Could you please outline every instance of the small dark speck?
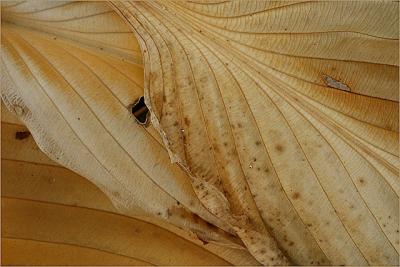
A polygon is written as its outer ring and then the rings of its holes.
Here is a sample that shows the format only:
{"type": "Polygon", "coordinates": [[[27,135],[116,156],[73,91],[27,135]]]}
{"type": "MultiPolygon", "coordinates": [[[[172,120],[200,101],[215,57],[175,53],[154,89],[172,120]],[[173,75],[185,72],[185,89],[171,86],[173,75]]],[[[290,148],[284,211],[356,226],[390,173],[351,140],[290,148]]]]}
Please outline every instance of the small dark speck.
{"type": "Polygon", "coordinates": [[[30,132],[28,131],[19,131],[15,133],[15,139],[22,140],[28,138],[30,136],[30,132]]]}
{"type": "Polygon", "coordinates": [[[294,194],[293,192],[292,198],[295,199],[299,199],[300,197],[300,193],[299,192],[295,192],[294,194]]]}
{"type": "Polygon", "coordinates": [[[278,143],[275,147],[276,150],[282,152],[284,148],[283,147],[283,146],[279,144],[278,143]]]}
{"type": "Polygon", "coordinates": [[[188,126],[190,126],[190,119],[186,117],[184,119],[185,124],[188,126]]]}

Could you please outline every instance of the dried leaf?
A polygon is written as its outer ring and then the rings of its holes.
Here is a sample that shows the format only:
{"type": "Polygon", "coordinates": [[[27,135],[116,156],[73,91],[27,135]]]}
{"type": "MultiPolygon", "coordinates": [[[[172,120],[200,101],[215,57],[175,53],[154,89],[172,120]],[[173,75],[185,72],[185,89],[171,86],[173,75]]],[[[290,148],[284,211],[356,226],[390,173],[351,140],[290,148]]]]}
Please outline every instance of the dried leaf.
{"type": "Polygon", "coordinates": [[[45,156],[34,143],[32,137],[22,140],[15,139],[14,133],[18,131],[27,131],[26,127],[4,108],[2,108],[2,167],[1,171],[2,181],[3,218],[2,239],[2,263],[6,265],[146,265],[150,264],[165,265],[182,265],[197,264],[202,265],[255,264],[245,251],[238,251],[211,243],[206,246],[189,231],[182,230],[157,218],[139,217],[130,218],[125,215],[121,216],[108,199],[100,190],[86,179],[59,165],[45,156]],[[127,245],[136,240],[138,228],[143,230],[142,237],[148,245],[135,244],[126,249],[127,245]],[[121,233],[123,229],[115,227],[122,224],[128,224],[130,229],[137,229],[133,232],[121,233]],[[106,237],[101,241],[99,236],[113,236],[109,242],[106,237]],[[164,236],[170,236],[167,241],[159,239],[164,236]],[[158,252],[169,250],[168,256],[158,252]],[[40,234],[45,226],[47,234],[40,234]],[[99,220],[106,224],[98,227],[99,220]],[[97,217],[107,217],[108,222],[97,217]],[[51,209],[51,214],[47,214],[46,209],[51,209]],[[82,216],[86,216],[87,221],[82,221],[82,216]],[[136,246],[141,246],[141,250],[137,251],[136,246]],[[9,153],[16,150],[19,153],[9,153]],[[155,242],[151,247],[149,242],[155,242]],[[43,220],[47,221],[43,227],[43,220]]]}
{"type": "Polygon", "coordinates": [[[231,234],[233,230],[221,222],[204,208],[194,193],[186,173],[178,167],[170,163],[168,155],[156,132],[150,128],[146,129],[136,123],[128,108],[143,92],[142,86],[143,72],[132,53],[137,45],[128,28],[105,3],[64,3],[28,1],[20,4],[3,8],[3,19],[9,22],[2,25],[2,97],[7,107],[15,113],[26,125],[41,149],[53,160],[89,179],[105,192],[121,213],[131,216],[160,219],[193,233],[213,244],[214,250],[232,264],[256,264],[255,260],[246,252],[241,241],[231,234]],[[121,44],[125,47],[112,47],[121,44]]]}
{"type": "Polygon", "coordinates": [[[316,264],[351,265],[394,265],[398,263],[399,238],[398,119],[398,2],[291,2],[241,1],[183,2],[179,1],[121,2],[115,1],[113,5],[136,32],[144,58],[146,102],[151,113],[153,124],[163,137],[172,159],[189,172],[197,195],[210,212],[234,228],[253,255],[263,264],[274,265],[292,263],[302,265],[316,264]]]}

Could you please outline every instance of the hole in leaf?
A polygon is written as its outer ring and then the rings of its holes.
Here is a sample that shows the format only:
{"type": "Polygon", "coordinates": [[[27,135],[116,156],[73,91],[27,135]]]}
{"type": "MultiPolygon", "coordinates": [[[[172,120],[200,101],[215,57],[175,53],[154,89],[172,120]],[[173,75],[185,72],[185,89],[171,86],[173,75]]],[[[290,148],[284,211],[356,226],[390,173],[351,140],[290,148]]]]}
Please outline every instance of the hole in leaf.
{"type": "Polygon", "coordinates": [[[142,125],[147,126],[148,124],[149,118],[149,111],[144,101],[144,97],[143,96],[136,100],[135,102],[132,106],[131,111],[132,113],[135,117],[137,122],[142,125]]]}

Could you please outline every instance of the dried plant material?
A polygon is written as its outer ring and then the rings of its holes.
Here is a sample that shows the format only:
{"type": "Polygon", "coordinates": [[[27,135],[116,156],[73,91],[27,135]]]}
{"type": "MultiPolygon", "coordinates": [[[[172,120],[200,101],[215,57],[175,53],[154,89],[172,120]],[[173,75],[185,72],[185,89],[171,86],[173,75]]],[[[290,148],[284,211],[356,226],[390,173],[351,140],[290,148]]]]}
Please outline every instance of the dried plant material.
{"type": "Polygon", "coordinates": [[[2,222],[2,264],[7,265],[145,265],[153,264],[164,265],[185,265],[194,264],[205,265],[254,265],[258,263],[251,258],[245,250],[236,250],[210,243],[205,246],[189,231],[180,229],[155,217],[136,216],[132,218],[119,214],[105,194],[86,179],[54,162],[45,156],[34,143],[28,140],[22,143],[11,135],[16,131],[26,131],[26,127],[3,107],[2,112],[2,196],[4,216],[2,222]],[[100,241],[100,236],[107,240],[108,236],[113,236],[112,241],[100,241]],[[154,245],[138,245],[137,238],[143,242],[154,245]],[[98,216],[106,217],[108,221],[102,220],[100,225],[98,216]],[[121,228],[121,223],[128,225],[129,230],[121,228]],[[82,214],[87,214],[87,220],[82,222],[82,214]],[[168,241],[162,239],[163,235],[169,237],[168,241]],[[42,234],[40,229],[44,229],[48,233],[42,234]],[[46,216],[46,209],[52,209],[46,216]],[[137,246],[141,246],[141,250],[137,250],[137,246]],[[168,256],[163,254],[169,250],[168,256]],[[19,151],[11,154],[10,151],[19,151]]]}
{"type": "Polygon", "coordinates": [[[145,129],[136,123],[128,108],[133,101],[143,94],[143,70],[130,55],[137,45],[128,28],[116,14],[104,3],[64,3],[44,2],[38,7],[42,9],[41,15],[55,16],[65,8],[76,9],[77,14],[65,12],[70,18],[57,19],[61,22],[45,23],[51,25],[46,27],[42,25],[43,17],[37,24],[31,23],[33,28],[24,26],[25,17],[33,16],[29,11],[35,8],[37,2],[33,1],[18,6],[24,18],[20,18],[15,10],[4,11],[3,19],[14,24],[2,23],[2,97],[7,107],[24,122],[41,149],[53,160],[87,178],[104,191],[121,213],[131,216],[157,219],[198,235],[220,248],[218,252],[232,264],[252,264],[257,263],[246,250],[240,239],[232,235],[233,230],[226,226],[205,209],[195,195],[185,172],[175,165],[171,164],[167,153],[156,133],[149,128],[145,129]],[[99,44],[110,44],[115,38],[124,40],[124,45],[129,47],[119,51],[110,48],[98,49],[99,44]],[[65,36],[57,31],[61,26],[68,32],[76,33],[76,25],[87,31],[77,36],[65,36]],[[96,26],[98,19],[108,25],[106,30],[101,23],[96,26]],[[94,32],[96,36],[95,40],[86,41],[94,32]]]}
{"type": "Polygon", "coordinates": [[[252,254],[264,265],[296,264],[371,265],[397,264],[398,260],[399,239],[398,116],[398,2],[283,2],[253,1],[183,2],[179,1],[123,2],[115,1],[113,5],[134,29],[142,50],[145,73],[145,97],[147,106],[152,113],[152,122],[163,137],[173,160],[187,170],[198,197],[211,213],[235,229],[252,254]],[[335,77],[327,82],[326,77],[335,77]]]}
{"type": "MultiPolygon", "coordinates": [[[[398,55],[399,21],[398,2],[326,2],[214,1],[117,1],[109,3],[33,2],[6,3],[3,7],[2,48],[2,97],[5,103],[26,125],[37,143],[52,159],[86,177],[104,191],[121,212],[127,215],[154,218],[192,232],[203,246],[216,245],[226,247],[235,255],[233,264],[254,264],[254,258],[262,265],[397,265],[399,258],[399,205],[398,112],[399,60],[398,55]],[[135,114],[143,115],[141,109],[131,110],[143,94],[145,105],[151,115],[151,124],[147,129],[135,121],[135,114]],[[239,253],[247,253],[244,261],[239,263],[239,253]]],[[[230,260],[226,253],[217,254],[226,261],[230,260]]],[[[17,207],[24,203],[11,203],[17,207]]]]}

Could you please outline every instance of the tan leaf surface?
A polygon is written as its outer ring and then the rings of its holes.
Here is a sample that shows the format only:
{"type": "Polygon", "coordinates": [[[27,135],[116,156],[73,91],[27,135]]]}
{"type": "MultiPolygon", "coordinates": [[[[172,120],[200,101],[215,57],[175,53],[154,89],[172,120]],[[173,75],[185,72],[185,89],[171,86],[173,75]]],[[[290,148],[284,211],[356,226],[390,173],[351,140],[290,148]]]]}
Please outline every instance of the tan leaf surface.
{"type": "MultiPolygon", "coordinates": [[[[163,220],[193,232],[201,239],[232,248],[215,253],[234,265],[255,262],[243,249],[242,243],[230,234],[236,233],[259,262],[267,264],[397,265],[399,252],[398,104],[398,2],[275,2],[259,1],[117,2],[112,5],[136,32],[144,62],[144,78],[146,103],[151,110],[154,129],[139,127],[129,113],[129,106],[142,94],[143,74],[140,65],[139,47],[126,25],[104,4],[95,3],[43,2],[28,1],[2,4],[2,18],[8,22],[2,29],[2,96],[7,106],[25,122],[39,145],[52,159],[88,178],[104,191],[123,214],[163,220]],[[167,150],[171,159],[181,167],[169,163],[167,150]]],[[[64,214],[108,219],[102,216],[64,209],[64,214]]],[[[49,218],[53,208],[37,204],[36,208],[49,218]]],[[[26,203],[10,201],[12,208],[25,211],[26,203]]]]}
{"type": "Polygon", "coordinates": [[[187,170],[198,197],[207,209],[226,224],[232,226],[254,256],[263,264],[273,264],[397,265],[399,258],[399,217],[398,102],[399,70],[398,53],[399,21],[398,2],[331,1],[303,2],[231,1],[169,1],[117,2],[112,5],[135,31],[140,44],[144,60],[146,102],[152,112],[152,122],[163,138],[173,160],[187,170]]]}
{"type": "MultiPolygon", "coordinates": [[[[7,107],[15,113],[27,126],[41,149],[53,160],[87,178],[104,191],[121,213],[135,217],[144,217],[157,223],[172,224],[191,233],[191,239],[204,244],[211,251],[230,264],[258,264],[245,249],[241,241],[231,234],[233,230],[205,209],[195,195],[186,173],[177,166],[172,164],[158,134],[150,127],[146,129],[136,123],[129,110],[132,103],[142,94],[143,73],[141,66],[136,64],[141,61],[134,52],[138,45],[129,29],[105,3],[72,3],[27,1],[19,4],[3,6],[2,43],[2,97],[7,107]]],[[[13,153],[11,148],[7,156],[13,153]]]]}
{"type": "MultiPolygon", "coordinates": [[[[2,112],[2,199],[3,203],[2,238],[2,264],[9,265],[144,265],[152,264],[161,265],[216,265],[241,264],[246,262],[246,254],[210,243],[205,245],[189,232],[155,218],[141,217],[130,218],[119,214],[110,201],[100,190],[86,179],[59,165],[46,157],[35,144],[31,136],[21,139],[16,139],[16,133],[29,130],[3,107],[2,112]],[[121,224],[126,225],[130,229],[137,229],[133,232],[117,226],[121,224]],[[127,244],[132,244],[130,248],[126,250],[127,244]],[[106,236],[103,240],[97,236],[106,236]],[[82,220],[82,216],[86,216],[86,220],[82,220]],[[136,240],[139,236],[141,243],[136,240]],[[11,154],[10,151],[19,151],[11,154]],[[166,235],[168,239],[162,240],[166,235]],[[138,236],[138,231],[143,232],[138,236]]],[[[253,263],[247,258],[247,264],[253,263]]]]}

